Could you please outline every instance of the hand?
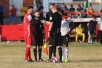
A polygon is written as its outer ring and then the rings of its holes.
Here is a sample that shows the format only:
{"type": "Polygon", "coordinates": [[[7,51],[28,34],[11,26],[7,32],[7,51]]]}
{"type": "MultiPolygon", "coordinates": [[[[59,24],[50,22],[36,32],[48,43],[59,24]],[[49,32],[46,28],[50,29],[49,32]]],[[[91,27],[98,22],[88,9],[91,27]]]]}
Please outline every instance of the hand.
{"type": "Polygon", "coordinates": [[[50,37],[50,32],[48,32],[48,37],[50,37]]]}
{"type": "Polygon", "coordinates": [[[45,23],[46,21],[45,20],[41,20],[41,23],[45,23]]]}
{"type": "Polygon", "coordinates": [[[66,33],[69,34],[69,32],[66,33]]]}

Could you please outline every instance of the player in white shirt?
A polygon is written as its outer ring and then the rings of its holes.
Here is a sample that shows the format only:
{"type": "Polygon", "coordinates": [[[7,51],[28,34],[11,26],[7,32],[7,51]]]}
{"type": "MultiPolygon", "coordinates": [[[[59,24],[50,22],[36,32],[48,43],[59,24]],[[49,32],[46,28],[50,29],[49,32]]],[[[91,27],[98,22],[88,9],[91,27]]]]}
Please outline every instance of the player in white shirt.
{"type": "Polygon", "coordinates": [[[71,32],[74,26],[73,24],[72,28],[69,27],[70,24],[74,22],[72,22],[71,18],[62,13],[62,23],[61,23],[61,41],[62,41],[62,45],[63,47],[62,47],[62,60],[63,62],[68,62],[69,47],[68,47],[68,42],[69,42],[69,34],[71,32]],[[63,44],[65,44],[63,45],[63,44]],[[65,45],[65,46],[64,45],[65,45]]]}
{"type": "Polygon", "coordinates": [[[102,15],[99,21],[98,20],[98,24],[99,36],[100,44],[102,44],[102,15]]]}

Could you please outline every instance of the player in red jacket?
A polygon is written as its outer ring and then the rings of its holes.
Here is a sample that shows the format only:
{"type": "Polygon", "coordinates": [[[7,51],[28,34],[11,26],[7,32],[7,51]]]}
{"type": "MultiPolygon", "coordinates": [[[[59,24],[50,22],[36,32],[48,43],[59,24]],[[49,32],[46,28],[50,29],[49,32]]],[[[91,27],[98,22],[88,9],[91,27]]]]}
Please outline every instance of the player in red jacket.
{"type": "Polygon", "coordinates": [[[34,60],[31,59],[30,50],[32,43],[33,32],[31,28],[32,28],[32,24],[31,26],[32,22],[32,16],[31,15],[33,11],[33,8],[32,7],[28,7],[27,14],[25,15],[23,23],[24,23],[24,35],[26,47],[25,54],[25,60],[24,58],[25,62],[32,62],[34,60]]]}

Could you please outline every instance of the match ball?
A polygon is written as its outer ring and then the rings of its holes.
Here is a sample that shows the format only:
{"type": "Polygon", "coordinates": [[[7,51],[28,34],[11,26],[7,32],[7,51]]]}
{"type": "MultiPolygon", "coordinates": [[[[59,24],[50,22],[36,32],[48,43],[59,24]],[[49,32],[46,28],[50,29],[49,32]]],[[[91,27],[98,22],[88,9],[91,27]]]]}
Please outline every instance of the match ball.
{"type": "Polygon", "coordinates": [[[54,63],[58,63],[59,62],[59,58],[57,57],[53,57],[52,60],[54,63]]]}

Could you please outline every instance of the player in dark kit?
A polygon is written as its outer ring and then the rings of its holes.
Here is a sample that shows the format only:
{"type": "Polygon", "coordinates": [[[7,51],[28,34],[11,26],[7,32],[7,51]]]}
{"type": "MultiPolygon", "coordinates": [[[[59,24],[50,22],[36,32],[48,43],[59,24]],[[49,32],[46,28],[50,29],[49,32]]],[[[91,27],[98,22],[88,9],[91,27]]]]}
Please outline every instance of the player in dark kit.
{"type": "Polygon", "coordinates": [[[39,59],[38,61],[43,61],[41,57],[42,51],[43,42],[44,34],[44,27],[42,23],[41,24],[41,19],[43,18],[40,18],[40,14],[37,10],[36,12],[35,10],[33,19],[34,29],[34,45],[32,46],[34,46],[33,50],[35,58],[35,61],[37,61],[37,47],[38,45],[38,49],[39,59]]]}
{"type": "Polygon", "coordinates": [[[52,13],[50,14],[53,14],[49,17],[49,21],[43,21],[43,23],[49,24],[49,29],[48,33],[49,39],[49,60],[46,62],[52,62],[52,53],[54,53],[56,57],[56,45],[57,47],[58,45],[58,50],[59,54],[60,62],[62,62],[62,53],[61,42],[60,38],[61,40],[61,34],[60,30],[61,26],[62,17],[57,10],[57,8],[54,4],[50,4],[50,9],[52,13]]]}
{"type": "Polygon", "coordinates": [[[91,20],[88,24],[88,44],[93,44],[93,35],[96,28],[97,23],[96,19],[97,21],[96,15],[95,17],[94,15],[93,20],[91,20]]]}

